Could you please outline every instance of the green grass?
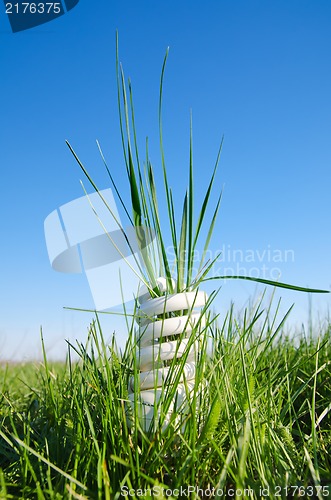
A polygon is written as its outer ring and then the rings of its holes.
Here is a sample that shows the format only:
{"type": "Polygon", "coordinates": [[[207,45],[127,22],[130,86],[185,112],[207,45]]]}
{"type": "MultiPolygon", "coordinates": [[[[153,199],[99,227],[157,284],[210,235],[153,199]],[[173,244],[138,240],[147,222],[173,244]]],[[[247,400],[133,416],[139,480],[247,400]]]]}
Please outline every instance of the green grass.
{"type": "MultiPolygon", "coordinates": [[[[202,359],[203,366],[197,384],[203,384],[204,390],[198,409],[192,404],[190,412],[184,416],[186,425],[173,421],[163,433],[157,428],[153,433],[145,434],[136,427],[128,430],[126,412],[127,386],[134,362],[131,348],[119,358],[114,344],[105,345],[97,318],[91,326],[87,346],[75,346],[80,355],[79,362],[71,362],[69,354],[65,364],[50,364],[45,357],[43,363],[1,367],[0,498],[83,498],[98,499],[117,498],[133,489],[137,498],[142,490],[156,494],[163,488],[175,496],[180,488],[218,489],[231,499],[232,489],[247,493],[247,498],[261,498],[261,488],[269,492],[269,498],[287,497],[285,493],[306,492],[306,497],[323,498],[331,491],[331,361],[331,326],[315,336],[301,334],[295,338],[284,335],[283,322],[279,324],[258,306],[254,311],[246,313],[240,322],[230,313],[222,325],[213,324],[214,350],[211,359],[202,359]]],[[[198,494],[191,492],[190,498],[199,498],[198,494]]]]}

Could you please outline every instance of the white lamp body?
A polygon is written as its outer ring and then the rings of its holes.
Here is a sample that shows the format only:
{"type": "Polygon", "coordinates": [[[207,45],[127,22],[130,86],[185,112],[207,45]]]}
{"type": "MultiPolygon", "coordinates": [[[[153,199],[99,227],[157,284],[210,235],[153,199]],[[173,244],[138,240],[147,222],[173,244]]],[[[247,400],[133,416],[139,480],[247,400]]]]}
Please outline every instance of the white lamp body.
{"type": "MultiPolygon", "coordinates": [[[[139,327],[136,333],[136,372],[129,382],[129,399],[132,412],[137,411],[140,425],[145,432],[151,430],[161,422],[163,430],[168,426],[173,412],[179,410],[179,414],[185,413],[185,403],[193,392],[195,387],[196,365],[199,348],[198,334],[206,325],[204,310],[200,310],[206,305],[207,296],[204,292],[198,291],[169,294],[152,299],[146,288],[140,295],[140,306],[138,316],[139,327]],[[185,360],[176,365],[176,360],[184,356],[185,360]],[[172,390],[170,403],[167,394],[172,390]],[[162,403],[167,399],[167,407],[162,403]]],[[[165,278],[159,278],[157,282],[160,290],[166,292],[166,282],[165,278]]],[[[129,425],[133,424],[129,418],[129,425]]]]}

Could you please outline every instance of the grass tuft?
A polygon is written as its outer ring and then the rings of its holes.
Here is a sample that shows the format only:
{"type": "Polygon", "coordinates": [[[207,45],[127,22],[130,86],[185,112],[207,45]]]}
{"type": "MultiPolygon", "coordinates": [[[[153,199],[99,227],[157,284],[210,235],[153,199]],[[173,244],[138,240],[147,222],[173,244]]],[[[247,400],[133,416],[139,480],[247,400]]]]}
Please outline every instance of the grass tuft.
{"type": "MultiPolygon", "coordinates": [[[[138,490],[157,492],[163,488],[173,491],[190,486],[206,490],[213,487],[228,493],[233,489],[250,491],[249,497],[259,499],[261,488],[267,488],[271,499],[286,488],[314,492],[313,497],[325,496],[331,487],[331,416],[330,411],[331,375],[330,350],[331,326],[317,336],[300,337],[298,345],[286,335],[284,328],[268,327],[277,322],[259,309],[247,312],[240,321],[230,314],[221,326],[213,325],[214,349],[198,378],[205,388],[196,413],[194,404],[185,416],[185,428],[175,418],[163,433],[160,428],[147,435],[136,426],[129,430],[127,422],[126,408],[128,381],[132,374],[135,350],[128,348],[120,357],[114,340],[108,344],[103,337],[98,318],[91,324],[87,343],[68,347],[67,363],[50,363],[45,356],[44,363],[1,366],[0,498],[118,498],[132,489],[138,497],[138,490]],[[73,351],[79,354],[79,362],[71,361],[73,351]]],[[[199,498],[191,490],[191,498],[199,498]]],[[[171,401],[173,396],[170,391],[167,396],[171,401]]]]}

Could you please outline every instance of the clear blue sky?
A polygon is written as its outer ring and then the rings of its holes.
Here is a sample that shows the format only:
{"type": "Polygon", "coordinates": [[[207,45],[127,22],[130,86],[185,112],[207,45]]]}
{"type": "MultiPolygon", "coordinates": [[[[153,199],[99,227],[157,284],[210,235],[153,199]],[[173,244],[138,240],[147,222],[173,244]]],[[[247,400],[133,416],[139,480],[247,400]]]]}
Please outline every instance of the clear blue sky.
{"type": "MultiPolygon", "coordinates": [[[[150,153],[157,178],[161,180],[157,114],[160,71],[167,45],[170,49],[165,79],[164,102],[164,136],[167,163],[176,198],[181,201],[187,180],[190,110],[193,114],[194,157],[197,198],[202,195],[224,133],[224,145],[216,191],[225,187],[220,215],[211,250],[225,249],[231,261],[227,267],[261,270],[263,265],[271,272],[281,271],[281,280],[299,285],[331,289],[330,259],[331,111],[331,3],[325,0],[258,0],[166,1],[81,0],[77,6],[59,19],[29,30],[12,34],[3,3],[0,7],[1,114],[0,153],[1,182],[0,213],[1,248],[0,359],[22,359],[39,356],[40,350],[39,332],[41,324],[50,357],[61,357],[66,351],[65,338],[84,340],[92,315],[63,310],[63,306],[94,307],[85,276],[56,273],[50,266],[45,243],[43,223],[48,214],[61,205],[82,195],[81,173],[65,144],[66,138],[71,142],[101,188],[109,186],[95,143],[99,139],[121,191],[127,192],[118,123],[115,70],[115,31],[119,31],[121,62],[133,85],[139,141],[144,148],[145,135],[149,135],[150,153]]],[[[232,299],[240,309],[263,289],[247,282],[226,282],[215,305],[223,315],[232,299]]],[[[284,312],[295,301],[292,324],[306,323],[308,315],[308,296],[281,290],[284,312]]],[[[313,296],[314,315],[325,318],[331,302],[330,296],[313,296]]],[[[118,325],[115,320],[106,322],[106,336],[118,325]]]]}

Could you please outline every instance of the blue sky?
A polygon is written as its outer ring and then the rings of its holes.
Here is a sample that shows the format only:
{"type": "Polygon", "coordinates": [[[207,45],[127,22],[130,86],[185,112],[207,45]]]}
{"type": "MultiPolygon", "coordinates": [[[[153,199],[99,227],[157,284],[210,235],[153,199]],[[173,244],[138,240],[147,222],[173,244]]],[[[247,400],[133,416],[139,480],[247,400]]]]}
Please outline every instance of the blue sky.
{"type": "MultiPolygon", "coordinates": [[[[62,357],[66,351],[65,339],[84,341],[92,314],[64,310],[62,306],[94,308],[85,276],[57,273],[51,268],[46,249],[43,225],[46,216],[60,206],[82,195],[81,173],[65,144],[68,138],[101,189],[110,186],[94,140],[100,141],[112,171],[124,195],[128,195],[118,122],[115,69],[115,31],[119,30],[120,56],[126,76],[132,80],[139,143],[144,151],[145,136],[149,136],[150,154],[157,179],[161,180],[157,114],[160,72],[166,48],[170,49],[165,78],[164,101],[164,139],[168,171],[179,207],[186,186],[189,155],[190,113],[192,109],[196,197],[201,199],[223,134],[224,143],[214,200],[219,189],[225,190],[211,251],[223,249],[230,259],[226,267],[273,274],[281,271],[281,281],[329,290],[331,285],[329,211],[331,152],[331,60],[331,5],[328,1],[284,0],[263,2],[254,0],[170,1],[166,2],[140,1],[81,0],[76,7],[60,18],[35,28],[13,34],[1,3],[0,8],[1,113],[0,158],[2,187],[0,200],[1,264],[0,359],[24,359],[40,355],[40,325],[51,357],[62,357]]],[[[226,281],[215,305],[223,316],[232,300],[240,310],[264,289],[251,283],[226,281]]],[[[281,290],[275,297],[282,297],[282,312],[295,303],[289,326],[308,322],[309,296],[281,290]]],[[[325,319],[331,302],[330,295],[312,297],[314,315],[325,319]]],[[[106,337],[115,328],[123,339],[123,329],[117,320],[108,317],[105,326],[106,337]]]]}

